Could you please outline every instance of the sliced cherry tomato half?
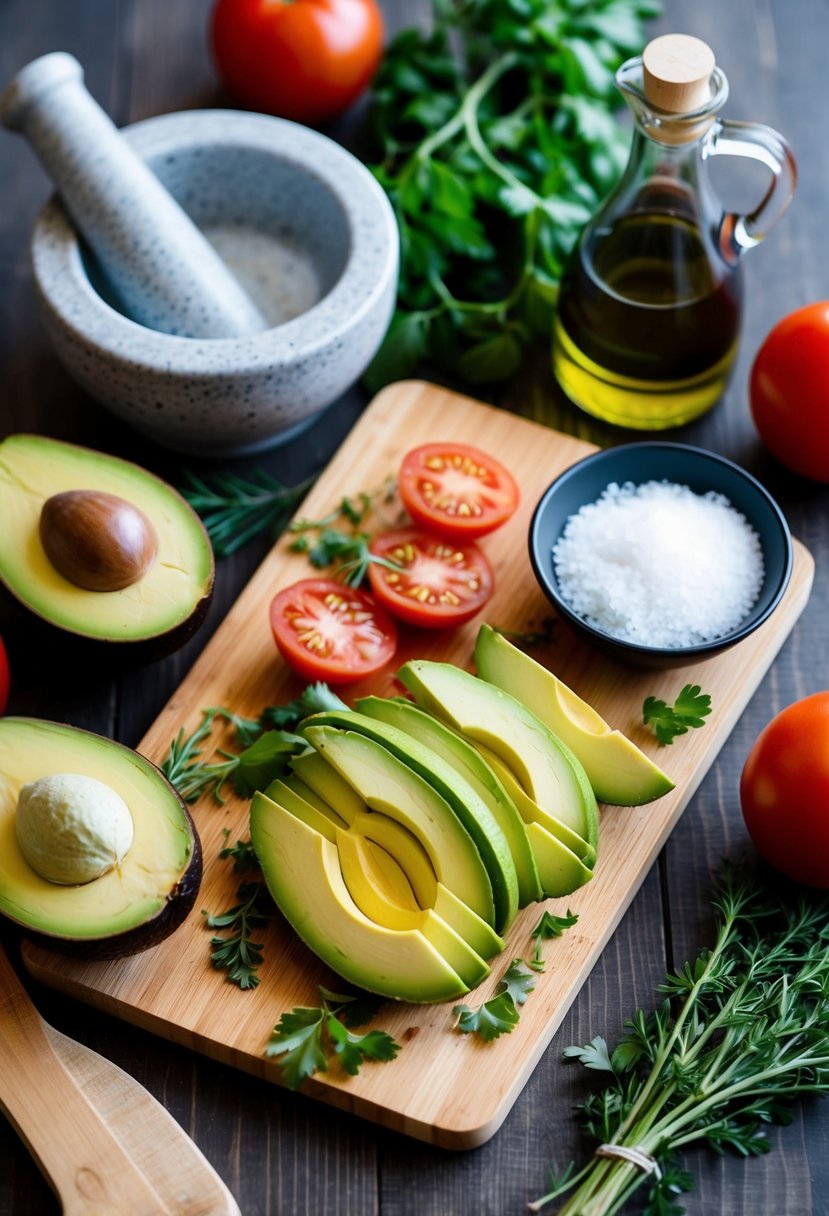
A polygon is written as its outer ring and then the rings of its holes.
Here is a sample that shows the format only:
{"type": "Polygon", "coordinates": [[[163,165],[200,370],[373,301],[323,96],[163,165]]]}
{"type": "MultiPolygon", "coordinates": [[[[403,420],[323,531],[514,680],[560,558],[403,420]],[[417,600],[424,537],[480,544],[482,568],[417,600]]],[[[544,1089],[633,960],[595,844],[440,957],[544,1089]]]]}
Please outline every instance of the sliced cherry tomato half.
{"type": "Polygon", "coordinates": [[[494,590],[494,578],[491,566],[481,550],[473,543],[461,545],[414,528],[396,530],[380,535],[371,542],[371,552],[401,568],[395,569],[373,562],[369,567],[369,578],[376,599],[394,615],[406,623],[427,628],[440,628],[459,625],[473,618],[486,604],[494,590]]]}
{"type": "Polygon", "coordinates": [[[392,658],[397,644],[397,632],[395,624],[369,594],[329,579],[305,579],[287,587],[275,596],[270,607],[270,622],[276,645],[288,665],[301,676],[309,680],[324,680],[330,683],[347,683],[376,672],[392,658]]]}
{"type": "Polygon", "coordinates": [[[475,448],[457,442],[423,444],[407,453],[400,468],[398,486],[401,500],[414,522],[441,536],[461,542],[472,541],[495,530],[509,519],[517,508],[520,496],[516,482],[508,471],[497,460],[475,448]]]}

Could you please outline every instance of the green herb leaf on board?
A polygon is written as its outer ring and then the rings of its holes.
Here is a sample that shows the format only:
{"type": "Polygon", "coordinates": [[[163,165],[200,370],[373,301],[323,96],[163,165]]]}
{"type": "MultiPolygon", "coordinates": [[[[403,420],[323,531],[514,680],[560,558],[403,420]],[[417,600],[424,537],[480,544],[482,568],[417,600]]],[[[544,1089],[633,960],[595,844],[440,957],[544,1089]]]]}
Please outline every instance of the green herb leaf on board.
{"type": "Polygon", "coordinates": [[[647,697],[643,704],[643,724],[652,726],[659,742],[662,746],[671,744],[675,738],[684,734],[690,729],[698,728],[705,725],[705,717],[711,713],[711,695],[701,693],[700,685],[689,685],[684,686],[672,706],[652,696],[647,697]]]}
{"type": "Polygon", "coordinates": [[[265,1056],[279,1059],[283,1080],[289,1088],[296,1089],[303,1080],[317,1072],[327,1071],[332,1059],[336,1059],[347,1074],[356,1076],[365,1061],[385,1062],[395,1058],[401,1048],[389,1034],[379,1030],[371,1030],[362,1035],[353,1033],[353,1026],[365,1024],[376,1012],[380,1002],[369,994],[344,995],[333,993],[320,986],[321,1004],[318,1008],[296,1007],[289,1013],[283,1013],[271,1034],[265,1049],[265,1056]]]}

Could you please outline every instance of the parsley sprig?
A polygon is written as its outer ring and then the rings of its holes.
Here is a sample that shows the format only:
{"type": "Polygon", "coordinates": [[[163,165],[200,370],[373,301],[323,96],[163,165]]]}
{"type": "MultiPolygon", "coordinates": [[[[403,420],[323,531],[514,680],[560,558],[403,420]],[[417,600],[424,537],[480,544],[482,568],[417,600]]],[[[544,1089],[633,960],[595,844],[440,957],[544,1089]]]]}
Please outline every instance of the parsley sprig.
{"type": "Polygon", "coordinates": [[[566,915],[562,916],[555,915],[545,910],[531,936],[534,946],[533,956],[528,965],[537,972],[543,972],[545,968],[545,962],[542,950],[542,941],[561,937],[567,928],[574,926],[578,920],[578,915],[570,912],[568,908],[566,915]]]}
{"type": "Polygon", "coordinates": [[[614,1215],[640,1187],[648,1188],[646,1214],[681,1213],[675,1196],[691,1188],[691,1177],[678,1168],[678,1153],[694,1143],[706,1143],[718,1152],[728,1149],[747,1157],[769,1150],[765,1129],[770,1123],[790,1121],[790,1103],[801,1094],[829,1094],[829,896],[812,892],[789,893],[778,884],[771,890],[744,869],[731,867],[724,870],[713,903],[720,917],[715,944],[662,982],[659,989],[665,999],[650,1013],[638,1010],[612,1052],[601,1037],[564,1053],[606,1077],[606,1088],[588,1098],[582,1109],[584,1129],[596,1141],[636,1148],[657,1160],[663,1177],[647,1176],[633,1165],[615,1160],[594,1160],[578,1172],[553,1177],[551,1191],[529,1207],[534,1211],[571,1190],[559,1216],[614,1215]]]}
{"type": "Polygon", "coordinates": [[[280,533],[316,479],[310,478],[292,487],[287,487],[262,469],[255,469],[248,481],[235,474],[215,474],[208,480],[189,471],[184,472],[186,484],[181,490],[182,495],[201,517],[217,557],[227,556],[235,552],[254,536],[268,529],[274,538],[280,533]]]}
{"type": "Polygon", "coordinates": [[[304,1079],[319,1071],[327,1071],[331,1061],[335,1059],[349,1075],[356,1075],[365,1060],[387,1061],[395,1058],[401,1046],[384,1031],[372,1030],[362,1034],[353,1033],[354,1029],[364,1025],[374,1017],[382,1001],[367,994],[339,994],[320,987],[321,1003],[319,1007],[296,1007],[291,1011],[282,1014],[267,1043],[265,1056],[279,1058],[283,1082],[291,1089],[296,1089],[304,1079]]]}
{"type": "Polygon", "coordinates": [[[334,566],[336,576],[349,586],[356,587],[365,579],[369,565],[376,564],[391,569],[399,569],[398,564],[370,552],[371,534],[359,528],[379,505],[394,500],[396,489],[395,478],[389,477],[377,491],[344,497],[333,511],[319,519],[301,518],[290,525],[289,532],[296,536],[289,546],[290,551],[306,554],[311,565],[320,570],[334,566]],[[335,526],[339,520],[350,526],[350,530],[335,526]]]}
{"type": "Polygon", "coordinates": [[[472,384],[509,379],[521,365],[528,344],[536,335],[548,340],[562,267],[578,231],[618,176],[625,160],[627,139],[611,114],[618,102],[613,73],[621,61],[644,46],[643,20],[660,11],[656,0],[558,0],[435,0],[431,30],[405,30],[388,47],[374,83],[373,123],[379,151],[372,170],[392,201],[401,235],[402,260],[397,313],[367,377],[371,388],[411,374],[421,358],[472,384]]]}
{"type": "Polygon", "coordinates": [[[245,719],[222,707],[213,707],[203,710],[201,724],[188,736],[183,727],[172,742],[161,768],[182,799],[188,803],[210,794],[219,805],[224,803],[226,782],[232,781],[235,792],[243,797],[250,797],[255,790],[261,790],[287,771],[291,757],[303,750],[308,743],[292,731],[304,717],[321,710],[346,707],[344,702],[324,683],[318,682],[307,687],[299,697],[284,705],[266,707],[257,719],[245,719]],[[240,753],[219,749],[214,753],[222,758],[208,762],[203,757],[217,718],[232,725],[238,741],[245,749],[240,753]]]}
{"type": "Polygon", "coordinates": [[[206,923],[208,927],[227,931],[225,936],[217,935],[211,939],[211,962],[216,969],[227,969],[227,980],[244,989],[251,989],[259,985],[258,968],[263,960],[263,943],[253,941],[253,930],[270,922],[273,908],[264,883],[253,881],[240,884],[237,891],[237,903],[222,913],[206,916],[206,923]]]}
{"type": "Polygon", "coordinates": [[[514,959],[500,980],[496,994],[484,1003],[473,1008],[463,1004],[454,1007],[458,1029],[464,1033],[475,1033],[488,1042],[512,1031],[520,1017],[520,1009],[536,985],[535,975],[521,959],[514,959]]]}
{"type": "Polygon", "coordinates": [[[652,696],[647,697],[643,704],[643,721],[646,726],[652,726],[660,745],[670,745],[675,737],[685,734],[690,729],[705,726],[705,717],[711,713],[711,698],[709,694],[702,694],[700,685],[687,684],[682,689],[671,707],[665,701],[652,696]]]}

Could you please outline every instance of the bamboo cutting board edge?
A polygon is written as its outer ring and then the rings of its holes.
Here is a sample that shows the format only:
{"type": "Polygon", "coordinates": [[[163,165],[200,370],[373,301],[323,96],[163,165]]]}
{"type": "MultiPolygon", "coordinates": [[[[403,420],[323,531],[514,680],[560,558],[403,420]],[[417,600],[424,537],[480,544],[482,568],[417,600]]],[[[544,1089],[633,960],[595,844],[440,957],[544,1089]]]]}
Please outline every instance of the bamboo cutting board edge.
{"type": "MultiPolygon", "coordinates": [[[[603,810],[600,862],[593,881],[565,902],[581,913],[579,925],[556,943],[555,958],[522,1011],[522,1020],[510,1036],[484,1046],[448,1030],[452,1006],[384,1006],[377,1022],[407,1044],[394,1064],[364,1068],[358,1078],[342,1079],[332,1073],[306,1082],[304,1091],[333,1105],[446,1148],[468,1149],[486,1141],[499,1127],[677,821],[809,598],[813,562],[797,542],[792,581],[781,605],[761,629],[724,655],[671,673],[636,673],[611,665],[577,643],[562,656],[550,648],[557,671],[615,724],[653,754],[654,738],[623,717],[645,691],[658,694],[687,677],[717,690],[718,711],[704,730],[684,738],[676,753],[677,789],[649,808],[603,810]],[[474,1104],[462,1097],[467,1088],[475,1092],[474,1104]]],[[[35,978],[152,1031],[266,1079],[279,1082],[278,1066],[261,1055],[268,1031],[284,1007],[316,1003],[314,982],[332,981],[283,924],[274,930],[274,961],[263,969],[262,985],[253,993],[239,993],[206,965],[207,940],[196,909],[185,926],[159,947],[115,964],[83,963],[27,943],[23,957],[35,978]],[[256,995],[271,988],[268,1017],[253,1012],[256,995]]],[[[596,449],[591,445],[423,382],[411,381],[387,387],[366,410],[300,509],[304,516],[322,515],[343,495],[367,484],[361,464],[380,480],[409,446],[435,438],[465,439],[499,455],[523,481],[526,499],[514,521],[485,542],[494,557],[499,586],[488,619],[513,628],[548,609],[529,570],[525,537],[533,504],[556,473],[596,449]]],[[[276,667],[265,619],[249,628],[278,587],[309,573],[303,561],[276,544],[138,748],[158,760],[181,724],[193,726],[202,705],[225,704],[246,715],[293,692],[290,678],[276,667]]],[[[199,907],[226,907],[235,882],[215,859],[224,827],[242,832],[246,817],[240,803],[223,814],[210,805],[194,808],[208,863],[199,907]]],[[[424,653],[469,665],[477,621],[454,634],[451,640],[410,636],[395,664],[424,653]]],[[[538,908],[522,911],[507,940],[504,960],[524,951],[538,908]]],[[[495,959],[492,978],[466,1000],[473,1004],[489,995],[503,969],[495,959]]],[[[382,686],[367,681],[352,691],[393,691],[388,677],[382,686]]]]}

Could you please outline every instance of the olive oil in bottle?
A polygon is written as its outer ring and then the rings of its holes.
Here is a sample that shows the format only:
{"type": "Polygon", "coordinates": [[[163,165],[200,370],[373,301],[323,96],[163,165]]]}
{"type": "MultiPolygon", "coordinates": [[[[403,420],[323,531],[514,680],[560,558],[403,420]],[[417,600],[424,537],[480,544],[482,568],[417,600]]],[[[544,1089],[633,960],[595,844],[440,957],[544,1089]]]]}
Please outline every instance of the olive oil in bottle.
{"type": "Polygon", "coordinates": [[[554,340],[554,372],[566,394],[586,411],[609,422],[640,429],[659,429],[683,423],[710,408],[721,397],[736,353],[740,320],[740,277],[730,267],[717,268],[695,225],[687,218],[665,212],[633,213],[623,216],[597,241],[581,241],[562,281],[554,340]]]}
{"type": "Polygon", "coordinates": [[[735,358],[741,319],[740,258],[760,241],[785,210],[793,195],[796,173],[793,157],[783,138],[766,126],[722,120],[717,116],[728,95],[728,84],[707,44],[686,35],[665,35],[650,42],[641,56],[623,63],[615,79],[633,114],[634,127],[629,161],[620,182],[585,228],[562,277],[553,345],[553,371],[567,395],[586,412],[616,424],[639,429],[660,429],[686,423],[714,405],[723,392],[735,358]],[[747,216],[726,212],[708,182],[706,160],[719,153],[760,159],[772,173],[772,182],[759,206],[747,216]]]}

